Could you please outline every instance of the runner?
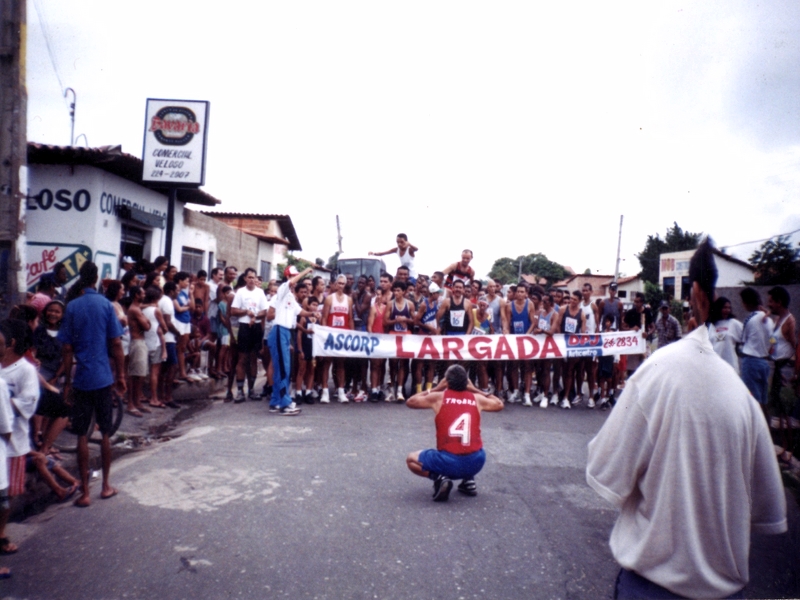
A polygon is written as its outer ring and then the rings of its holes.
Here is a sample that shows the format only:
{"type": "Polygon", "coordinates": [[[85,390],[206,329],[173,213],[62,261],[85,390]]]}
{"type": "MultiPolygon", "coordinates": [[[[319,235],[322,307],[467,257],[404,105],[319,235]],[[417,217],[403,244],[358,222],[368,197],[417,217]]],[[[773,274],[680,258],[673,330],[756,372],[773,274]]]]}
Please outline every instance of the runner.
{"type": "MultiPolygon", "coordinates": [[[[577,380],[578,398],[582,399],[584,382],[588,383],[588,399],[587,404],[588,408],[594,408],[596,401],[600,399],[600,394],[597,388],[597,380],[598,362],[596,358],[592,357],[584,357],[579,360],[577,371],[577,380]]],[[[582,300],[580,306],[583,312],[586,325],[586,333],[590,334],[594,334],[598,332],[599,318],[599,310],[597,305],[591,299],[593,288],[592,284],[588,282],[582,286],[582,300]]]]}
{"type": "Polygon", "coordinates": [[[442,330],[444,335],[469,335],[473,327],[472,319],[470,318],[472,306],[469,300],[464,297],[465,285],[462,280],[456,279],[453,284],[450,296],[441,302],[437,314],[437,320],[441,321],[444,319],[442,330]]]}
{"type": "MultiPolygon", "coordinates": [[[[535,334],[551,335],[556,332],[557,318],[557,314],[554,309],[552,297],[549,295],[542,296],[542,307],[539,312],[533,332],[535,334]]],[[[541,379],[537,378],[540,383],[542,392],[538,398],[540,408],[547,408],[548,404],[548,396],[551,386],[551,368],[556,359],[544,359],[536,362],[541,364],[541,379]]],[[[555,405],[558,403],[558,396],[557,383],[553,383],[553,392],[549,403],[555,405]]]]}
{"type": "MultiPolygon", "coordinates": [[[[391,298],[391,285],[392,277],[388,274],[382,273],[379,280],[380,288],[372,300],[368,325],[368,330],[373,333],[381,334],[385,333],[384,320],[384,313],[391,298]]],[[[384,393],[381,389],[385,376],[386,359],[370,359],[371,391],[368,400],[372,402],[378,402],[383,398],[386,402],[393,401],[394,397],[384,393]]]]}
{"type": "Polygon", "coordinates": [[[503,409],[503,403],[495,396],[482,394],[469,382],[465,369],[459,365],[452,365],[447,370],[444,379],[434,391],[428,391],[412,396],[407,403],[410,408],[421,409],[432,409],[435,414],[437,448],[413,452],[408,455],[406,461],[409,470],[416,475],[432,479],[434,483],[433,500],[437,502],[447,501],[455,479],[462,479],[457,491],[469,496],[477,496],[475,477],[484,466],[486,457],[481,440],[480,415],[481,411],[496,412],[503,409]]]}
{"type": "MultiPolygon", "coordinates": [[[[384,327],[386,331],[394,335],[407,335],[411,333],[410,329],[413,323],[413,316],[414,312],[412,303],[404,297],[407,287],[404,281],[395,280],[392,286],[393,300],[389,302],[388,308],[384,313],[384,327]]],[[[391,382],[397,402],[405,402],[403,386],[407,375],[408,363],[407,359],[394,359],[390,361],[396,365],[397,378],[391,382]]]]}
{"type": "MultiPolygon", "coordinates": [[[[527,286],[521,281],[516,288],[514,301],[505,306],[504,329],[504,334],[523,335],[532,333],[535,321],[534,307],[528,296],[527,286]]],[[[532,380],[531,361],[526,360],[510,361],[509,370],[509,394],[508,403],[512,404],[520,401],[519,386],[519,376],[521,368],[524,392],[523,406],[532,406],[530,392],[532,380]]]]}
{"type": "MultiPolygon", "coordinates": [[[[584,313],[580,306],[583,294],[579,291],[575,290],[570,297],[570,303],[558,314],[558,322],[555,329],[563,334],[573,334],[586,333],[586,323],[584,313]]],[[[577,357],[567,357],[564,372],[564,386],[563,395],[560,405],[561,409],[567,409],[571,408],[570,395],[577,400],[580,397],[575,393],[574,386],[576,370],[577,365],[581,359],[577,357]]]]}
{"type": "Polygon", "coordinates": [[[461,252],[461,261],[451,264],[442,271],[442,274],[447,277],[444,288],[452,289],[455,281],[462,281],[465,287],[470,284],[475,275],[475,271],[469,264],[474,256],[471,250],[466,249],[461,252]]]}
{"type": "MultiPolygon", "coordinates": [[[[438,335],[439,331],[438,322],[436,317],[440,301],[439,302],[440,287],[435,283],[431,282],[428,287],[428,296],[423,298],[419,305],[416,315],[416,322],[419,328],[419,335],[429,336],[434,335],[438,335]]],[[[435,365],[436,361],[430,360],[419,360],[416,365],[418,371],[417,380],[419,383],[415,389],[415,393],[421,393],[423,384],[426,390],[430,390],[432,386],[435,365]],[[424,378],[421,376],[424,368],[424,378]]]]}
{"type": "MultiPolygon", "coordinates": [[[[346,282],[346,276],[339,274],[333,288],[333,293],[326,298],[322,313],[322,322],[329,327],[345,330],[352,330],[352,299],[343,292],[346,282]]],[[[340,403],[345,403],[349,402],[344,390],[345,379],[344,358],[325,358],[323,362],[322,383],[323,388],[320,402],[326,404],[330,402],[328,384],[330,367],[333,363],[335,385],[338,385],[337,398],[340,403]]]]}

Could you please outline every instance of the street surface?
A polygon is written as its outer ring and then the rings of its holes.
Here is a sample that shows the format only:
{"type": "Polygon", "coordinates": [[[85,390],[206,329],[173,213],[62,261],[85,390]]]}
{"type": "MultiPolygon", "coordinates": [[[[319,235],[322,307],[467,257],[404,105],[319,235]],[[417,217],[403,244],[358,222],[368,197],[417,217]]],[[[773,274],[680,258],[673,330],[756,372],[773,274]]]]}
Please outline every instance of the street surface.
{"type": "MultiPolygon", "coordinates": [[[[14,570],[13,579],[0,582],[1,597],[37,599],[320,598],[468,599],[477,598],[610,598],[618,569],[606,544],[616,514],[585,484],[586,445],[609,413],[579,407],[570,411],[509,406],[501,413],[483,415],[483,437],[489,460],[477,479],[479,495],[473,499],[453,491],[448,503],[431,502],[432,482],[410,475],[404,461],[407,452],[434,445],[433,413],[395,404],[306,405],[301,416],[289,418],[268,413],[264,401],[239,405],[216,403],[169,434],[176,436],[113,463],[112,482],[121,492],[111,500],[99,500],[100,480],[93,483],[93,505],[85,510],[62,504],[9,529],[21,552],[0,560],[14,570]]],[[[790,534],[754,538],[748,597],[797,597],[798,509],[790,494],[790,534]]]]}

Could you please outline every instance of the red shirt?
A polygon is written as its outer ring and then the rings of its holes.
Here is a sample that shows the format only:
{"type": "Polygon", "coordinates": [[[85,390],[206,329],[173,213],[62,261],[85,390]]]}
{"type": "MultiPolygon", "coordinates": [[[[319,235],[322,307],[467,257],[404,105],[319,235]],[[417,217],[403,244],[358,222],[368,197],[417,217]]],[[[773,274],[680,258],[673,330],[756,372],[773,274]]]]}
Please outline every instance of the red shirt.
{"type": "Polygon", "coordinates": [[[459,455],[469,454],[482,449],[482,442],[480,434],[480,415],[474,395],[469,391],[457,392],[446,389],[440,410],[436,416],[435,421],[437,436],[437,449],[459,455]]]}

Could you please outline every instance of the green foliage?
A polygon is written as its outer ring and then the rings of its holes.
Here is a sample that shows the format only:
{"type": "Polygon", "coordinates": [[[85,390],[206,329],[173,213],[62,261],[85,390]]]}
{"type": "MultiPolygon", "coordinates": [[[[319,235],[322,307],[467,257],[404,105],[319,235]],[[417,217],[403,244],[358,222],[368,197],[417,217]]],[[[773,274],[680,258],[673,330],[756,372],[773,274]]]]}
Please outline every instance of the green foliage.
{"type": "Polygon", "coordinates": [[[315,264],[318,266],[323,267],[325,267],[325,263],[324,259],[317,257],[315,260],[315,264]]]}
{"type": "Polygon", "coordinates": [[[520,260],[522,274],[535,275],[546,279],[548,288],[555,282],[560,280],[567,276],[567,272],[562,265],[549,260],[544,254],[536,253],[514,258],[504,257],[496,260],[490,272],[489,277],[503,284],[515,283],[519,280],[520,260]]]}
{"type": "Polygon", "coordinates": [[[328,261],[326,266],[327,268],[335,271],[337,269],[338,265],[338,258],[341,253],[342,252],[338,251],[335,254],[330,257],[328,261]]]}
{"type": "Polygon", "coordinates": [[[644,281],[658,284],[660,254],[664,253],[695,249],[699,243],[701,233],[684,232],[675,221],[672,227],[668,228],[664,240],[660,238],[659,234],[649,235],[643,251],[637,255],[642,269],[641,276],[644,281]]]}
{"type": "Polygon", "coordinates": [[[676,318],[683,325],[683,304],[680,300],[670,299],[660,286],[645,280],[645,293],[646,302],[652,309],[654,318],[657,318],[660,305],[663,300],[670,300],[670,314],[676,318]]]}
{"type": "Polygon", "coordinates": [[[299,257],[294,256],[292,252],[287,253],[287,261],[288,265],[292,265],[296,267],[300,271],[310,267],[314,267],[314,264],[306,260],[299,257]]]}
{"type": "Polygon", "coordinates": [[[592,269],[588,268],[584,270],[583,275],[592,275],[591,270],[592,269]]]}
{"type": "Polygon", "coordinates": [[[790,245],[788,236],[779,236],[763,243],[760,248],[751,255],[749,261],[756,269],[756,284],[761,285],[783,285],[800,283],[800,266],[798,262],[800,258],[800,251],[790,245]]]}

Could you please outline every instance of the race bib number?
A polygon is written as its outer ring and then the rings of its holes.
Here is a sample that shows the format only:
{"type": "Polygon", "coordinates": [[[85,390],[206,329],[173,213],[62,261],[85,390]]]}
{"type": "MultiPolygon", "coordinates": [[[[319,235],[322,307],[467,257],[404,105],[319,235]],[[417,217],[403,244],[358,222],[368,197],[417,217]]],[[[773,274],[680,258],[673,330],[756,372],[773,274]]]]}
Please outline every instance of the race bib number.
{"type": "Polygon", "coordinates": [[[394,331],[397,332],[407,332],[408,330],[406,325],[401,323],[395,323],[394,326],[394,331]]]}
{"type": "Polygon", "coordinates": [[[514,321],[513,324],[514,334],[524,334],[525,332],[524,327],[524,323],[520,321],[514,321]]]}
{"type": "Polygon", "coordinates": [[[450,313],[450,322],[451,326],[459,328],[464,326],[465,310],[451,310],[450,313]]]}
{"type": "Polygon", "coordinates": [[[565,321],[565,326],[564,328],[566,333],[577,333],[578,329],[578,320],[572,317],[566,316],[565,321]]]}
{"type": "Polygon", "coordinates": [[[332,326],[335,327],[344,327],[345,325],[345,317],[342,315],[333,315],[332,322],[332,326]]]}
{"type": "Polygon", "coordinates": [[[471,413],[464,413],[454,420],[448,430],[448,434],[452,437],[461,439],[461,444],[464,446],[470,446],[471,418],[471,413]]]}
{"type": "Polygon", "coordinates": [[[548,329],[549,328],[549,324],[547,320],[543,319],[540,318],[538,322],[538,329],[543,330],[543,331],[548,329]]]}

